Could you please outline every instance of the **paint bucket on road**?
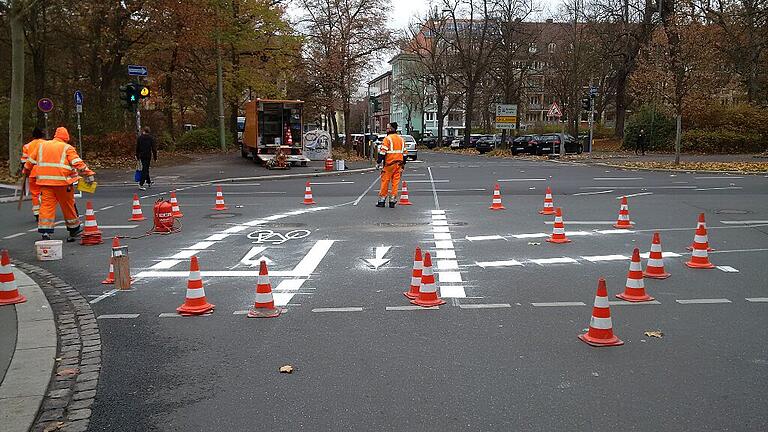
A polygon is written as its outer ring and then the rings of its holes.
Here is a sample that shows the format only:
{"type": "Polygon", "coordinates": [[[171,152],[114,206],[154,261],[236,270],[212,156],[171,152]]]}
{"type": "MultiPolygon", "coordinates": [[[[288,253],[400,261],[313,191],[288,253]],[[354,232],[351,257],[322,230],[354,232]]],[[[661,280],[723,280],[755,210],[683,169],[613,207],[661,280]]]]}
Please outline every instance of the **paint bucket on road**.
{"type": "Polygon", "coordinates": [[[40,261],[45,261],[58,260],[62,259],[62,247],[63,243],[62,240],[43,240],[35,242],[35,248],[37,259],[40,261]]]}
{"type": "Polygon", "coordinates": [[[345,160],[341,159],[339,160],[335,160],[335,170],[340,171],[342,171],[346,169],[345,166],[345,160]]]}

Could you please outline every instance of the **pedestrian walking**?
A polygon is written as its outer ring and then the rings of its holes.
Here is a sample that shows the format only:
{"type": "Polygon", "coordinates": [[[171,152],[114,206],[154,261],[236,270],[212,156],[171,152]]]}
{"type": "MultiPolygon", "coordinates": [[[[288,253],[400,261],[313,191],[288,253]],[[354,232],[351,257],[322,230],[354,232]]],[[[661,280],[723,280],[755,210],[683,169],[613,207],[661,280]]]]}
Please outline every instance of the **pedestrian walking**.
{"type": "Polygon", "coordinates": [[[405,164],[405,158],[407,151],[403,138],[397,134],[397,122],[392,122],[387,124],[387,135],[383,140],[379,150],[379,154],[377,160],[377,168],[381,170],[381,183],[377,207],[385,207],[385,202],[389,194],[389,207],[394,208],[397,202],[398,191],[401,177],[405,164]]]}
{"type": "Polygon", "coordinates": [[[636,156],[640,151],[642,155],[645,155],[646,137],[644,130],[645,129],[640,129],[636,139],[635,152],[636,156]]]}
{"type": "Polygon", "coordinates": [[[63,127],[58,127],[52,140],[42,140],[29,147],[29,156],[25,164],[23,173],[28,176],[35,169],[36,181],[40,188],[41,203],[39,212],[38,229],[44,240],[48,240],[53,233],[56,216],[56,206],[61,207],[66,226],[69,232],[68,242],[75,241],[76,237],[83,231],[75,204],[73,184],[81,179],[80,175],[85,176],[86,183],[93,183],[95,173],[91,171],[77,153],[74,147],[68,144],[70,138],[67,129],[63,127]]]}
{"type": "MultiPolygon", "coordinates": [[[[34,166],[28,175],[28,191],[32,200],[32,209],[33,215],[36,221],[39,219],[40,199],[40,188],[36,180],[36,170],[34,166]]],[[[23,146],[22,151],[21,163],[19,169],[21,171],[23,170],[26,163],[29,158],[29,149],[34,146],[35,146],[41,141],[43,141],[44,135],[43,131],[39,128],[35,127],[32,133],[32,140],[23,146]]]]}
{"type": "Polygon", "coordinates": [[[136,153],[136,158],[141,164],[141,177],[139,183],[139,190],[147,190],[144,186],[145,182],[150,188],[152,184],[149,171],[151,160],[157,161],[157,151],[155,139],[150,133],[150,128],[145,126],[142,130],[141,135],[137,138],[136,153]]]}

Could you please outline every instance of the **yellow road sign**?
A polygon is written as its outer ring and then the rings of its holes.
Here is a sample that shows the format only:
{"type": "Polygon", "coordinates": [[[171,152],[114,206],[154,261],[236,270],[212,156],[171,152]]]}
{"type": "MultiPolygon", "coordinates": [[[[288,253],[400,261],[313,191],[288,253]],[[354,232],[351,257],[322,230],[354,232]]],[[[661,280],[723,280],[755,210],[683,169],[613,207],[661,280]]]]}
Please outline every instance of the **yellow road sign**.
{"type": "Polygon", "coordinates": [[[496,116],[496,123],[516,123],[517,117],[515,116],[496,116]]]}

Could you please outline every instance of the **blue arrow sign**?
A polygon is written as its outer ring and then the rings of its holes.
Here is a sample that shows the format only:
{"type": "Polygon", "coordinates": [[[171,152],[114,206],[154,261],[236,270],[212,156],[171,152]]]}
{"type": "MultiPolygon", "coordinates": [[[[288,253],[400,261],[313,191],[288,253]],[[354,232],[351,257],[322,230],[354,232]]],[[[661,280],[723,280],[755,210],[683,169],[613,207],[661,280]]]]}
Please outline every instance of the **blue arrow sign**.
{"type": "Polygon", "coordinates": [[[82,105],[83,103],[83,97],[81,91],[77,90],[74,92],[74,96],[75,104],[78,105],[82,105]]]}
{"type": "Polygon", "coordinates": [[[148,75],[148,71],[146,67],[145,66],[135,65],[128,65],[128,75],[131,76],[146,76],[148,75]]]}

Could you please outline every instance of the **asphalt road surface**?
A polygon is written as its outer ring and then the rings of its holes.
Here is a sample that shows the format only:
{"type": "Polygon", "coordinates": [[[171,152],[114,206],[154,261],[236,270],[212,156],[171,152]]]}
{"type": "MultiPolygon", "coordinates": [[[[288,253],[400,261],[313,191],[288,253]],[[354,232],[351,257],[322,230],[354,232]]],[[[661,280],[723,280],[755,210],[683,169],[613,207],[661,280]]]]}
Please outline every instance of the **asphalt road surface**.
{"type": "MultiPolygon", "coordinates": [[[[382,209],[374,207],[378,181],[375,173],[312,179],[316,206],[303,206],[304,179],[249,182],[223,185],[228,211],[213,212],[215,186],[199,182],[176,184],[169,180],[142,194],[144,212],[149,218],[154,195],[176,188],[184,223],[180,234],[127,239],[135,282],[130,291],[115,292],[100,283],[107,272],[109,245],[86,247],[66,243],[63,261],[40,263],[88,296],[97,315],[103,343],[103,365],[90,430],[150,431],[259,430],[436,431],[585,430],[639,431],[768,430],[768,177],[629,171],[544,162],[422,153],[422,161],[407,164],[405,176],[413,205],[382,209]],[[651,304],[611,304],[614,330],[626,345],[594,349],[576,338],[588,327],[598,278],[606,277],[610,298],[623,291],[632,250],[648,251],[655,231],[660,232],[669,280],[645,280],[646,290],[658,300],[651,304]],[[447,303],[437,309],[413,309],[402,293],[408,289],[415,246],[434,253],[439,292],[447,303]],[[207,299],[217,307],[211,315],[181,318],[174,311],[184,300],[190,256],[199,256],[207,299]],[[268,259],[275,300],[286,312],[274,319],[247,319],[242,313],[253,304],[259,260],[268,259]],[[685,267],[699,212],[706,213],[714,270],[696,270],[685,267]],[[555,206],[562,207],[570,244],[546,243],[553,217],[539,215],[546,186],[553,188],[555,206]],[[614,230],[621,195],[628,195],[633,230],[614,230]],[[489,211],[493,186],[500,184],[505,211],[489,211]],[[285,364],[296,368],[290,375],[277,372],[285,364]],[[644,336],[645,331],[662,331],[662,338],[644,336]]],[[[133,186],[114,184],[100,188],[93,202],[105,236],[140,237],[151,224],[128,222],[133,186]]],[[[5,203],[1,240],[16,258],[33,262],[34,225],[29,216],[5,203]]]]}

